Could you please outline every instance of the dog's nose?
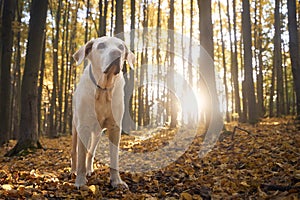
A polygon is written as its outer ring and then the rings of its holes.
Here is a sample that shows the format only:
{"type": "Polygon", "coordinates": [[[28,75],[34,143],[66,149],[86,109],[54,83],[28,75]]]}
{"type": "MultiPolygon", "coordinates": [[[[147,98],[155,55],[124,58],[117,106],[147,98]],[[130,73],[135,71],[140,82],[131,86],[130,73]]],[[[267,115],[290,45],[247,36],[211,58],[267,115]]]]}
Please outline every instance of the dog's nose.
{"type": "Polygon", "coordinates": [[[110,56],[112,59],[116,59],[120,57],[121,57],[121,51],[117,50],[114,50],[110,52],[110,56]]]}

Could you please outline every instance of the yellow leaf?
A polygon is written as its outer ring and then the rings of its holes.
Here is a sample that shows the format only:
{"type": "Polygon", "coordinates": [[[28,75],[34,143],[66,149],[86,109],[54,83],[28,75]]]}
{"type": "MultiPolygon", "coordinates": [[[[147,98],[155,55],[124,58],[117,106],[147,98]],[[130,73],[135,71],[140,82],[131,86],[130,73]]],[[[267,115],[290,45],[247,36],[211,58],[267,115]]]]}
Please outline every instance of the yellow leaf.
{"type": "Polygon", "coordinates": [[[97,189],[95,185],[91,185],[90,187],[89,185],[89,190],[92,191],[92,192],[95,196],[97,189]]]}
{"type": "Polygon", "coordinates": [[[184,193],[181,193],[180,198],[182,200],[192,200],[193,199],[192,195],[186,192],[182,192],[184,193]]]}
{"type": "Polygon", "coordinates": [[[249,183],[248,185],[247,182],[243,181],[242,181],[240,184],[247,187],[250,187],[249,183]]]}
{"type": "Polygon", "coordinates": [[[13,188],[13,186],[8,184],[4,184],[3,186],[2,184],[2,188],[5,190],[12,190],[13,188]]]}

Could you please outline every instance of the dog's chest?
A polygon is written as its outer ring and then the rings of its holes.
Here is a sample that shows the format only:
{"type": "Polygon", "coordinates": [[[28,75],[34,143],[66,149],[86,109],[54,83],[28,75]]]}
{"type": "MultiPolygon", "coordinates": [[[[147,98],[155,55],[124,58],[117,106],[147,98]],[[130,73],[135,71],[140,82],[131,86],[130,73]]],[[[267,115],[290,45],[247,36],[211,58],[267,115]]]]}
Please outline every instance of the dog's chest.
{"type": "Polygon", "coordinates": [[[108,118],[110,118],[112,115],[112,91],[103,91],[97,90],[95,94],[95,109],[97,116],[98,120],[100,123],[108,118]]]}

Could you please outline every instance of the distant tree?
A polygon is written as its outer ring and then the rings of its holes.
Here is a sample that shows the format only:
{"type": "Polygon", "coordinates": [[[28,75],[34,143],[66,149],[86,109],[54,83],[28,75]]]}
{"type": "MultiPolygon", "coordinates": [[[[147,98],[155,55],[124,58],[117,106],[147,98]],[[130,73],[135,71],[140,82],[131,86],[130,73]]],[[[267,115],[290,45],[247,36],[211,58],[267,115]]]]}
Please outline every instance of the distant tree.
{"type": "Polygon", "coordinates": [[[53,27],[52,34],[53,51],[52,49],[53,57],[53,63],[52,61],[53,74],[52,79],[53,77],[53,86],[51,99],[50,114],[50,119],[49,136],[52,137],[56,137],[58,133],[57,127],[59,123],[58,121],[60,112],[56,104],[59,91],[58,89],[59,85],[59,80],[58,76],[59,76],[58,64],[59,40],[61,31],[60,28],[61,14],[62,0],[58,0],[58,4],[56,8],[51,8],[51,12],[55,22],[55,27],[53,27]],[[55,13],[53,12],[56,11],[55,13]]]}
{"type": "Polygon", "coordinates": [[[87,0],[86,8],[86,12],[85,27],[85,38],[84,36],[85,40],[85,42],[86,44],[89,39],[89,26],[90,10],[90,0],[87,0]]]}
{"type": "Polygon", "coordinates": [[[250,15],[250,9],[249,0],[243,0],[242,3],[243,7],[242,18],[242,22],[244,50],[244,76],[245,78],[243,86],[244,94],[247,95],[243,98],[246,98],[248,109],[243,111],[247,113],[247,115],[249,124],[250,123],[256,123],[257,121],[256,99],[254,88],[253,75],[252,54],[251,24],[250,15]]]}
{"type": "MultiPolygon", "coordinates": [[[[174,15],[175,10],[174,5],[174,0],[170,0],[170,17],[168,23],[169,34],[168,38],[169,42],[169,50],[168,48],[170,59],[169,57],[170,62],[169,65],[170,73],[171,73],[169,86],[170,86],[171,91],[175,91],[174,80],[174,74],[175,70],[174,68],[175,62],[175,58],[174,45],[175,47],[174,28],[175,24],[174,15]]],[[[171,128],[175,128],[178,122],[177,121],[177,110],[176,101],[175,94],[174,96],[171,92],[169,96],[170,100],[170,108],[169,106],[171,117],[170,126],[171,128]]]]}
{"type": "MultiPolygon", "coordinates": [[[[131,106],[133,102],[132,101],[132,96],[134,88],[134,72],[129,66],[125,66],[124,70],[125,88],[125,93],[124,100],[125,106],[123,118],[122,125],[123,132],[127,133],[134,128],[134,124],[132,118],[132,108],[131,106]]],[[[130,50],[134,52],[134,45],[135,35],[134,31],[135,27],[135,0],[131,0],[130,3],[131,7],[130,11],[131,11],[130,17],[131,21],[130,26],[131,30],[130,35],[130,50]]]]}
{"type": "Polygon", "coordinates": [[[199,17],[200,41],[201,47],[206,51],[200,50],[200,74],[204,68],[207,74],[201,74],[201,82],[205,78],[206,83],[206,87],[203,88],[204,92],[203,93],[205,100],[206,104],[204,109],[206,120],[206,128],[208,128],[211,122],[214,123],[212,119],[216,119],[217,124],[221,118],[221,114],[219,108],[219,102],[218,98],[212,98],[217,96],[216,82],[215,75],[215,70],[214,66],[208,59],[214,60],[213,32],[212,17],[212,13],[211,0],[197,0],[199,9],[199,17]],[[213,65],[207,66],[208,63],[213,65]],[[215,118],[212,116],[216,116],[215,118]]]}
{"type": "Polygon", "coordinates": [[[262,52],[263,54],[262,43],[262,39],[263,35],[262,30],[262,24],[263,12],[262,1],[258,0],[256,2],[258,12],[256,16],[256,29],[255,33],[257,34],[256,41],[256,48],[258,52],[257,55],[257,71],[256,75],[257,83],[256,89],[257,93],[257,98],[258,102],[257,103],[258,115],[259,117],[263,117],[265,113],[264,98],[263,76],[263,59],[262,52]]]}
{"type": "MultiPolygon", "coordinates": [[[[227,100],[226,103],[226,121],[229,122],[230,120],[228,104],[229,105],[228,91],[227,78],[228,78],[227,75],[226,60],[225,45],[223,29],[222,21],[223,21],[221,9],[221,5],[220,0],[218,2],[219,13],[220,25],[221,42],[222,54],[223,73],[223,79],[225,91],[225,96],[227,100]]],[[[227,7],[229,6],[228,4],[227,7]]],[[[229,23],[230,25],[230,22],[229,23]]]]}
{"type": "Polygon", "coordinates": [[[288,20],[289,40],[290,56],[291,58],[292,70],[294,82],[296,97],[296,99],[297,119],[300,120],[300,60],[299,45],[298,32],[297,28],[296,9],[296,0],[288,0],[288,20]]]}
{"type": "MultiPolygon", "coordinates": [[[[238,60],[237,55],[238,57],[237,49],[238,51],[237,44],[237,29],[236,10],[236,0],[234,0],[232,1],[233,13],[233,34],[234,40],[232,56],[232,72],[231,70],[233,82],[234,88],[235,107],[235,111],[239,114],[239,120],[241,116],[241,107],[240,94],[240,90],[238,78],[239,77],[238,68],[238,60]]],[[[228,14],[229,16],[229,11],[228,14]]],[[[230,21],[229,24],[231,23],[230,21]]]]}
{"type": "Polygon", "coordinates": [[[108,7],[108,0],[104,0],[99,0],[99,9],[100,13],[99,20],[99,31],[98,36],[100,37],[106,35],[106,23],[108,7]],[[104,8],[103,5],[103,1],[104,1],[104,8]]]}
{"type": "Polygon", "coordinates": [[[41,60],[44,34],[45,30],[47,11],[48,0],[32,0],[31,6],[29,28],[28,42],[27,46],[26,59],[21,91],[21,109],[20,132],[20,136],[17,143],[13,149],[6,154],[8,156],[16,155],[21,151],[25,149],[32,148],[34,149],[40,147],[40,144],[38,140],[38,112],[37,108],[38,104],[38,91],[37,86],[39,69],[41,64],[41,60]]]}
{"type": "Polygon", "coordinates": [[[275,0],[275,10],[274,15],[275,21],[274,28],[275,26],[274,46],[274,66],[273,66],[276,70],[276,75],[277,97],[276,102],[277,112],[277,116],[280,116],[281,114],[285,114],[284,107],[284,99],[283,80],[282,64],[281,37],[281,29],[280,31],[281,24],[279,8],[280,8],[280,0],[275,0]]]}
{"type": "MultiPolygon", "coordinates": [[[[115,13],[115,25],[114,34],[116,35],[120,33],[123,33],[124,31],[124,26],[123,11],[123,7],[124,3],[123,0],[118,0],[117,2],[116,0],[115,8],[116,6],[115,13]]],[[[123,37],[124,35],[122,34],[118,36],[121,36],[121,39],[125,39],[123,37]]]]}

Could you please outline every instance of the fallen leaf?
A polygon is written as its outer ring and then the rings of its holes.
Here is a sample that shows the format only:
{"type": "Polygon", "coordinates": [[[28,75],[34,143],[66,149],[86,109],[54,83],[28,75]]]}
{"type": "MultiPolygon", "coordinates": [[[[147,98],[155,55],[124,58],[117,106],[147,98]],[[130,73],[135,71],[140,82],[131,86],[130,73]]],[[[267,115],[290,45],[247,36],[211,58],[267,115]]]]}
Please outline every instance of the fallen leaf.
{"type": "Polygon", "coordinates": [[[192,200],[193,198],[194,197],[190,194],[186,192],[184,192],[180,194],[180,199],[183,200],[192,200]]]}

